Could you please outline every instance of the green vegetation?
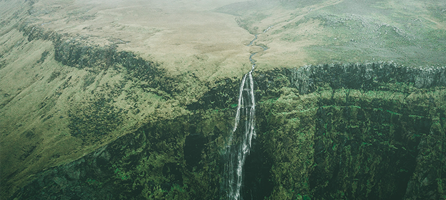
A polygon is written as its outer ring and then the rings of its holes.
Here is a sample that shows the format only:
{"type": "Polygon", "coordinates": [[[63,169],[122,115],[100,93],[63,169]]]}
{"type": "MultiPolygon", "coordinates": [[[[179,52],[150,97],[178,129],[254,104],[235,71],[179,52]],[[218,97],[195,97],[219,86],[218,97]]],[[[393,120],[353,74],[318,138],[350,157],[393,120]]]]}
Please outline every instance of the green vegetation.
{"type": "MultiPolygon", "coordinates": [[[[425,14],[418,13],[419,5],[408,6],[408,10],[395,8],[382,1],[372,1],[356,4],[352,1],[306,1],[272,3],[287,8],[270,11],[256,3],[246,1],[216,10],[235,15],[238,25],[253,34],[262,33],[266,26],[275,25],[271,32],[261,34],[256,48],[272,46],[277,49],[257,54],[255,58],[260,65],[262,57],[273,61],[274,66],[266,70],[256,69],[254,75],[256,102],[256,136],[245,165],[243,199],[386,199],[436,199],[445,195],[446,181],[446,119],[445,68],[409,68],[386,62],[360,63],[377,60],[392,60],[409,66],[445,64],[446,34],[442,24],[445,19],[442,5],[434,8],[432,1],[427,1],[425,14]],[[302,60],[330,64],[287,69],[302,60]],[[298,58],[282,65],[274,62],[274,56],[283,56],[284,60],[298,58]],[[287,12],[276,19],[272,12],[287,12]],[[244,8],[256,7],[245,13],[244,8]]],[[[8,130],[19,129],[24,131],[11,133],[4,131],[2,135],[32,141],[11,150],[1,161],[19,160],[20,167],[31,165],[35,167],[16,170],[11,166],[2,185],[8,188],[1,194],[15,192],[10,199],[67,199],[66,194],[76,194],[78,199],[226,199],[224,188],[227,174],[225,163],[228,155],[226,151],[236,112],[240,77],[214,77],[210,81],[191,72],[179,73],[162,68],[163,63],[146,60],[136,53],[118,50],[116,44],[105,46],[92,46],[84,36],[67,36],[21,22],[18,26],[24,37],[13,42],[17,49],[30,49],[34,42],[44,40],[54,42],[36,55],[31,68],[38,66],[29,85],[8,93],[1,91],[6,99],[2,105],[7,112],[11,103],[26,97],[25,90],[33,91],[44,96],[30,107],[38,113],[29,124],[13,123],[8,130]],[[31,123],[47,125],[60,110],[58,116],[67,128],[61,131],[55,122],[51,137],[42,137],[47,129],[35,130],[31,123]],[[62,147],[73,142],[79,146],[51,154],[43,145],[60,142],[62,147]],[[29,184],[20,189],[19,182],[27,172],[29,184]],[[41,79],[51,90],[31,86],[41,79]],[[62,164],[36,174],[50,160],[52,165],[62,164]],[[39,157],[48,154],[51,159],[39,157]]],[[[86,15],[69,20],[89,21],[95,16],[86,15]]],[[[204,55],[194,56],[199,64],[208,58],[204,55]]],[[[0,69],[13,66],[0,60],[0,69]]],[[[25,79],[20,70],[11,70],[17,72],[16,76],[25,79]]],[[[226,58],[221,63],[234,61],[226,58]]]]}
{"type": "MultiPolygon", "coordinates": [[[[398,74],[407,72],[391,64],[380,63],[361,67],[370,69],[369,80],[354,78],[363,76],[363,71],[352,71],[358,65],[334,65],[310,66],[319,77],[302,74],[306,69],[277,70],[257,73],[255,77],[257,100],[256,114],[257,136],[251,153],[246,162],[245,182],[247,194],[257,194],[256,198],[277,199],[344,199],[367,198],[380,199],[388,197],[421,196],[430,192],[417,193],[415,189],[407,190],[407,184],[429,185],[437,189],[431,194],[444,195],[445,169],[437,165],[445,164],[438,155],[444,155],[444,119],[445,105],[440,103],[445,100],[444,86],[422,85],[414,88],[416,79],[407,79],[398,74]],[[438,179],[431,181],[415,178],[414,174],[426,174],[427,169],[438,175],[438,179]],[[383,64],[397,77],[385,77],[387,72],[379,70],[383,64]],[[316,80],[329,80],[329,82],[312,82],[301,80],[311,76],[316,80]],[[348,72],[348,75],[338,75],[337,71],[348,72]],[[336,76],[338,82],[333,82],[332,76],[336,76]],[[429,146],[421,141],[429,141],[429,146]]],[[[113,194],[121,198],[166,199],[199,199],[226,198],[220,189],[225,180],[224,171],[225,151],[236,107],[235,99],[224,98],[227,88],[239,88],[238,82],[223,81],[227,83],[208,92],[199,102],[200,106],[186,114],[171,119],[157,120],[145,124],[133,133],[124,136],[86,157],[78,165],[87,170],[88,177],[82,177],[84,190],[92,188],[100,192],[86,193],[92,197],[111,187],[115,188],[113,194]]],[[[34,186],[23,190],[23,194],[38,192],[38,182],[33,182],[34,186]]],[[[77,185],[76,180],[68,184],[77,185]]],[[[64,172],[64,168],[56,170],[64,172]]]]}

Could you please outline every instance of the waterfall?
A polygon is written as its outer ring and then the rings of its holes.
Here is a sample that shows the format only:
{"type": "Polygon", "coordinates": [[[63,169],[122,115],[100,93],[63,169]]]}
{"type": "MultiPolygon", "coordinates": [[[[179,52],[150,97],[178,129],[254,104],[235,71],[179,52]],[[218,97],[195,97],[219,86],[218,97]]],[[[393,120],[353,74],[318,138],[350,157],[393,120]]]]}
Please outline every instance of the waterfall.
{"type": "Polygon", "coordinates": [[[249,57],[252,64],[252,68],[248,73],[244,75],[240,86],[237,109],[233,128],[230,135],[228,143],[226,147],[226,155],[225,174],[227,181],[225,184],[225,195],[227,199],[236,200],[241,199],[241,192],[243,176],[243,166],[250,151],[252,138],[255,137],[255,109],[254,86],[252,75],[255,67],[255,61],[251,58],[255,53],[249,57]]]}

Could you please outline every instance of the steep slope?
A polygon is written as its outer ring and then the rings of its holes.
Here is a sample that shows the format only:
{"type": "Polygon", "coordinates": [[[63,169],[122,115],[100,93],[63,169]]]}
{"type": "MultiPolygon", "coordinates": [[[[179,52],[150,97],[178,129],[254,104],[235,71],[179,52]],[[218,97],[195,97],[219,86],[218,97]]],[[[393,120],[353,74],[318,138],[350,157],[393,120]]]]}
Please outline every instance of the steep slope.
{"type": "Polygon", "coordinates": [[[259,138],[246,167],[251,168],[243,195],[247,198],[254,193],[257,197],[286,198],[322,198],[365,195],[432,198],[444,195],[444,129],[445,75],[444,68],[446,49],[446,4],[438,1],[323,1],[129,1],[25,0],[21,1],[3,0],[0,4],[0,176],[1,196],[28,198],[44,192],[51,196],[75,194],[68,186],[81,187],[91,192],[81,198],[90,199],[114,191],[111,196],[140,197],[217,198],[222,195],[219,185],[222,180],[223,147],[227,139],[236,108],[240,76],[251,69],[250,54],[256,62],[255,85],[261,111],[257,114],[259,138]],[[395,181],[383,185],[374,179],[377,175],[403,177],[402,182],[395,181]],[[371,64],[324,65],[293,70],[307,64],[338,63],[375,63],[371,64]],[[378,165],[382,161],[390,167],[377,167],[361,172],[365,165],[378,165]],[[361,127],[362,139],[350,136],[361,127]],[[406,161],[416,167],[408,169],[401,166],[406,161]],[[300,152],[301,157],[293,157],[286,152],[300,152]],[[382,135],[366,136],[373,129],[382,135]],[[354,148],[370,149],[371,153],[366,155],[366,150],[353,151],[354,148]],[[346,177],[364,177],[365,182],[346,177]],[[327,179],[345,184],[338,187],[327,179]],[[392,193],[384,187],[394,188],[399,194],[392,193]],[[326,72],[335,73],[328,81],[326,72]],[[377,63],[393,60],[395,64],[377,63]],[[433,194],[426,197],[420,191],[433,194]],[[326,126],[342,127],[335,130],[326,126]],[[356,160],[345,155],[356,155],[356,160]],[[252,46],[246,46],[257,37],[252,46]],[[383,122],[375,120],[384,116],[383,122]],[[393,158],[402,159],[392,163],[393,158]],[[295,169],[303,164],[301,171],[295,169]]]}

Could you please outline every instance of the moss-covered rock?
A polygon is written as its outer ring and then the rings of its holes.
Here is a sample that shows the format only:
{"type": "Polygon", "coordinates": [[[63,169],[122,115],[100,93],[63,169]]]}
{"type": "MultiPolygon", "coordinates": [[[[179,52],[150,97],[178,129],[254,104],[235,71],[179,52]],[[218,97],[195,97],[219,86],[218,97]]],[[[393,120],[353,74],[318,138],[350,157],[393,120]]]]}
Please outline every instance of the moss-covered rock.
{"type": "MultiPolygon", "coordinates": [[[[445,68],[410,68],[400,67],[392,63],[374,63],[368,64],[306,66],[298,69],[280,69],[255,73],[256,97],[258,101],[256,116],[258,134],[244,168],[245,177],[242,192],[243,198],[296,199],[438,199],[445,195],[444,191],[446,178],[445,157],[445,103],[446,97],[444,77],[445,68]]],[[[230,132],[235,110],[231,96],[239,84],[234,81],[226,80],[203,96],[199,103],[189,105],[190,114],[179,116],[169,120],[154,121],[146,124],[133,133],[122,137],[75,162],[43,172],[35,181],[13,195],[22,200],[31,197],[39,199],[61,198],[70,194],[80,195],[73,190],[84,191],[78,199],[225,199],[223,188],[225,177],[224,173],[225,145],[230,132]]]]}

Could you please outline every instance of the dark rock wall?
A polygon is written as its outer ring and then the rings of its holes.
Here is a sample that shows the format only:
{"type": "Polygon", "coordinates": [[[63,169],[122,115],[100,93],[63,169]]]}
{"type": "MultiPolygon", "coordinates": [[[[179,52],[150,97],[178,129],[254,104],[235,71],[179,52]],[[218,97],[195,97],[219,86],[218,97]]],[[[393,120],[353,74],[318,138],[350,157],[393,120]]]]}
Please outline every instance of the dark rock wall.
{"type": "MultiPolygon", "coordinates": [[[[257,134],[251,154],[247,159],[244,171],[245,177],[242,192],[244,199],[260,199],[267,197],[274,199],[440,199],[445,197],[446,167],[446,143],[445,125],[446,95],[445,68],[408,68],[389,63],[308,66],[297,69],[281,69],[256,73],[257,123],[257,134]]],[[[126,135],[75,162],[48,170],[36,176],[35,180],[14,195],[11,199],[212,199],[225,199],[219,190],[223,179],[224,145],[232,125],[235,108],[236,98],[232,97],[239,84],[228,79],[221,82],[198,102],[189,106],[193,114],[174,119],[154,122],[144,125],[133,134],[126,135]]]]}
{"type": "Polygon", "coordinates": [[[260,113],[264,115],[259,117],[266,125],[260,126],[258,131],[265,135],[265,147],[274,160],[271,171],[274,188],[272,197],[282,199],[444,199],[445,159],[445,140],[444,119],[446,97],[444,68],[412,68],[400,67],[391,63],[375,63],[363,65],[330,65],[308,66],[297,69],[274,71],[274,75],[260,74],[260,85],[266,85],[258,94],[260,113]],[[280,85],[281,89],[278,95],[275,85],[280,85]]]}
{"type": "MultiPolygon", "coordinates": [[[[242,193],[244,199],[419,199],[446,199],[446,67],[425,67],[419,68],[405,67],[392,63],[371,63],[367,64],[336,64],[301,67],[297,69],[279,69],[263,72],[255,72],[257,137],[250,155],[246,160],[242,193]]],[[[228,78],[208,85],[209,90],[196,102],[183,105],[192,113],[171,119],[160,119],[145,123],[133,133],[121,137],[101,148],[73,162],[46,170],[35,175],[35,180],[14,193],[10,199],[225,199],[220,190],[224,171],[224,146],[233,123],[239,86],[238,80],[228,78]]],[[[127,79],[144,82],[141,86],[168,100],[182,96],[185,80],[192,79],[199,83],[198,78],[192,75],[168,76],[159,63],[146,60],[131,52],[118,51],[116,45],[102,46],[89,45],[86,38],[62,35],[34,26],[29,26],[25,22],[17,27],[30,41],[40,39],[52,41],[55,47],[55,60],[68,66],[89,71],[94,76],[112,68],[123,73],[127,79]]],[[[84,138],[101,137],[122,122],[123,111],[115,108],[107,96],[89,104],[84,110],[72,110],[70,117],[70,128],[72,136],[84,138]]],[[[48,52],[43,52],[40,63],[46,59],[48,52]]],[[[60,74],[54,73],[48,83],[60,74]]],[[[92,79],[84,84],[86,88],[91,83],[92,79]]],[[[6,64],[0,62],[0,69],[6,64]]]]}

